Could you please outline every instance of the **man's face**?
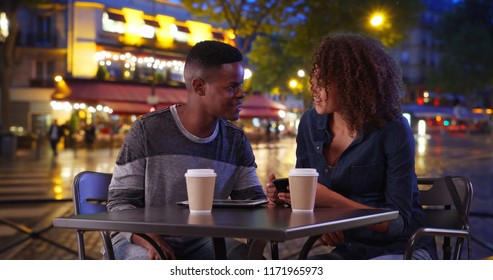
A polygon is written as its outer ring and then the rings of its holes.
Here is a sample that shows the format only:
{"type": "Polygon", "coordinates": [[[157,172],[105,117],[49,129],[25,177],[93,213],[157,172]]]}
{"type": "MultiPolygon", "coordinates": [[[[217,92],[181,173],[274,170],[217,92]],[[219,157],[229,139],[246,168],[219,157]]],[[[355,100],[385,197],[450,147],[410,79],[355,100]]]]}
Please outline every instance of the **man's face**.
{"type": "Polygon", "coordinates": [[[243,83],[244,69],[241,63],[237,62],[238,63],[223,64],[220,69],[216,70],[212,73],[210,73],[210,77],[207,82],[206,80],[204,105],[206,106],[206,110],[213,116],[233,121],[238,119],[241,109],[241,105],[243,101],[244,93],[241,88],[243,83]]]}

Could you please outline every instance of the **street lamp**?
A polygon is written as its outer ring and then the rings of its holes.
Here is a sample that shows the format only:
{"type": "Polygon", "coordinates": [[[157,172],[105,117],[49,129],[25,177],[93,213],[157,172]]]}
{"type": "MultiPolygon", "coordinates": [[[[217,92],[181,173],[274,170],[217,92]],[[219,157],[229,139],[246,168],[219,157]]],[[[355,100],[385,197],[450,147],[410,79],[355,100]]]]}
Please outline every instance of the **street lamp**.
{"type": "Polygon", "coordinates": [[[385,46],[391,45],[394,41],[394,35],[391,31],[392,24],[390,20],[391,16],[387,11],[378,10],[371,12],[368,18],[368,28],[371,34],[381,41],[385,46]]]}
{"type": "Polygon", "coordinates": [[[385,19],[383,14],[379,12],[375,12],[370,18],[370,25],[374,27],[381,27],[385,19]]]}
{"type": "Polygon", "coordinates": [[[294,90],[298,85],[298,84],[297,80],[293,79],[292,78],[289,82],[289,87],[294,90]]]}

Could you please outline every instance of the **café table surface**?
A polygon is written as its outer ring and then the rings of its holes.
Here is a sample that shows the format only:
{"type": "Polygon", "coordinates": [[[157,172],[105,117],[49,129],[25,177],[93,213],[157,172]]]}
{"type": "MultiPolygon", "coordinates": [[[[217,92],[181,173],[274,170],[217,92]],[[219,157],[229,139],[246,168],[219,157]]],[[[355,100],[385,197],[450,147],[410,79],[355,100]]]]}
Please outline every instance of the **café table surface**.
{"type": "Polygon", "coordinates": [[[213,208],[210,213],[191,213],[187,207],[175,205],[168,205],[161,207],[151,207],[125,210],[114,212],[104,212],[55,218],[53,222],[55,227],[68,228],[79,230],[115,231],[141,233],[151,233],[184,236],[200,236],[218,238],[245,238],[255,241],[256,249],[251,251],[250,258],[261,258],[266,242],[282,242],[293,239],[314,236],[333,231],[344,230],[392,220],[398,218],[398,211],[378,209],[354,209],[316,208],[312,211],[294,211],[290,208],[270,205],[251,208],[213,208]]]}

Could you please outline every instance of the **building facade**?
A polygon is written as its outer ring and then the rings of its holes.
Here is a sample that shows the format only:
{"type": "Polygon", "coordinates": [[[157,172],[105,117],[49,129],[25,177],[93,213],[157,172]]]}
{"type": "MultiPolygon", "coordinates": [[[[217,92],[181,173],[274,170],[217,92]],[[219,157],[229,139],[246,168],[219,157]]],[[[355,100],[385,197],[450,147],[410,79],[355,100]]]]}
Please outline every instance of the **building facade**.
{"type": "Polygon", "coordinates": [[[44,135],[53,119],[57,119],[60,124],[66,123],[76,129],[87,122],[97,125],[101,122],[109,123],[121,121],[120,117],[134,118],[154,108],[187,102],[183,82],[183,72],[184,60],[191,46],[202,40],[219,40],[234,45],[234,35],[226,29],[196,20],[179,4],[161,0],[90,0],[86,1],[68,0],[53,0],[32,8],[22,7],[17,14],[19,29],[14,60],[13,78],[11,84],[11,131],[20,136],[32,132],[44,135]]]}
{"type": "Polygon", "coordinates": [[[408,39],[393,50],[397,58],[402,69],[403,79],[406,86],[406,90],[405,103],[415,103],[422,96],[425,91],[432,91],[436,89],[430,89],[425,87],[427,74],[432,69],[437,69],[440,65],[440,42],[433,37],[433,30],[438,23],[442,14],[454,8],[454,0],[421,0],[423,7],[423,11],[420,16],[416,26],[409,32],[408,39]]]}

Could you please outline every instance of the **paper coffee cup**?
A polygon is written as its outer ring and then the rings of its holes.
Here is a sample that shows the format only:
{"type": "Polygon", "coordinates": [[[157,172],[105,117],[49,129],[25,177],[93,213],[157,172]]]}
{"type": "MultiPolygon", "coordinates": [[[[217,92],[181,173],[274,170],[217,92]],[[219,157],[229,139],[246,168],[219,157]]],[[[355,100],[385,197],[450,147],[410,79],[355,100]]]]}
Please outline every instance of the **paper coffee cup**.
{"type": "Polygon", "coordinates": [[[189,203],[189,208],[191,212],[210,212],[212,208],[212,204],[215,186],[216,174],[213,169],[188,169],[186,175],[185,173],[188,199],[189,203]]]}
{"type": "Polygon", "coordinates": [[[317,184],[318,175],[319,175],[316,169],[304,168],[295,168],[290,170],[288,174],[289,182],[289,187],[291,199],[291,207],[293,211],[313,211],[315,200],[317,184]]]}

